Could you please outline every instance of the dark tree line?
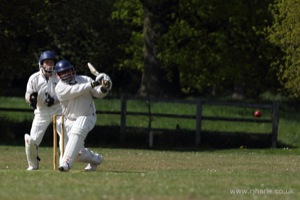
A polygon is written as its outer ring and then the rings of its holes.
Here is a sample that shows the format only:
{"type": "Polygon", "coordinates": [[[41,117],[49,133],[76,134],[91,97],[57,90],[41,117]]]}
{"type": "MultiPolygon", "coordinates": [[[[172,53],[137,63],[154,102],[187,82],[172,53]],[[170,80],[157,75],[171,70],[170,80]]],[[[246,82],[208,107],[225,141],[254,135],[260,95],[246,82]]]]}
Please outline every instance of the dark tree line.
{"type": "Polygon", "coordinates": [[[100,70],[110,74],[114,82],[114,92],[118,94],[123,93],[142,95],[178,97],[188,95],[208,95],[219,96],[233,94],[237,97],[257,98],[264,92],[278,93],[284,91],[282,77],[278,77],[284,58],[282,48],[270,39],[271,30],[265,31],[270,27],[276,25],[276,10],[281,4],[274,0],[255,0],[251,1],[243,0],[155,0],[118,0],[104,1],[98,0],[90,1],[78,0],[72,1],[6,0],[2,0],[0,11],[0,40],[2,48],[0,49],[1,69],[0,73],[2,94],[12,94],[23,95],[24,86],[30,74],[38,69],[37,63],[40,53],[45,50],[52,50],[57,53],[59,59],[68,59],[74,64],[78,74],[89,74],[86,63],[91,62],[100,70]]]}

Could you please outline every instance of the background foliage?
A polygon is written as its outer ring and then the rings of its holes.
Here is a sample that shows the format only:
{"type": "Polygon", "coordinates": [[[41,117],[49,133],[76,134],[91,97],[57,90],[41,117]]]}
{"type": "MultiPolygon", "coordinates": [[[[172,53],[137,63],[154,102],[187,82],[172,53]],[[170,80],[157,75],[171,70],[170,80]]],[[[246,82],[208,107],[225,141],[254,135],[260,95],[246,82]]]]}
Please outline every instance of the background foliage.
{"type": "Polygon", "coordinates": [[[280,48],[284,55],[283,57],[275,57],[274,64],[277,64],[278,68],[279,79],[286,89],[286,90],[290,91],[290,95],[294,96],[299,97],[299,93],[300,89],[299,84],[299,55],[300,47],[299,49],[300,41],[299,35],[300,27],[300,19],[299,15],[300,11],[300,0],[291,1],[283,0],[278,2],[276,5],[271,7],[272,13],[273,11],[274,22],[271,27],[268,28],[269,33],[269,37],[270,41],[280,48]]]}
{"type": "Polygon", "coordinates": [[[108,73],[114,81],[114,93],[121,93],[138,94],[144,87],[146,92],[159,96],[163,95],[177,97],[189,95],[217,96],[232,95],[241,99],[248,98],[255,99],[267,94],[297,97],[299,88],[298,73],[297,67],[299,62],[298,53],[299,0],[294,1],[280,0],[255,0],[251,1],[241,0],[218,1],[214,0],[169,0],[157,1],[137,0],[85,1],[81,0],[71,1],[34,0],[28,1],[23,0],[13,1],[3,0],[0,10],[0,41],[3,46],[0,50],[1,80],[1,94],[8,95],[23,95],[28,77],[38,69],[37,64],[40,53],[45,50],[52,50],[57,53],[58,57],[68,59],[74,64],[79,74],[88,74],[86,63],[91,62],[101,71],[108,73]]]}

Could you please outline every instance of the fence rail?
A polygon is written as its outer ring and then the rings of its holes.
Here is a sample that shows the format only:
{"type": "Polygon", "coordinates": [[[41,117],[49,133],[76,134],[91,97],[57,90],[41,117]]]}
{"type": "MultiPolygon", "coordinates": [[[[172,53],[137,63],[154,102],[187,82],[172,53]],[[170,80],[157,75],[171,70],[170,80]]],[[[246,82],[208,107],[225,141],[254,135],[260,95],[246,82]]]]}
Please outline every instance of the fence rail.
{"type": "MultiPolygon", "coordinates": [[[[125,139],[126,129],[131,128],[129,129],[135,128],[142,129],[139,127],[128,127],[126,124],[126,119],[128,115],[135,116],[146,116],[150,118],[153,117],[178,118],[195,120],[195,145],[200,145],[201,141],[201,131],[202,121],[206,120],[211,121],[243,122],[256,123],[272,123],[271,138],[271,144],[272,148],[276,148],[277,144],[278,133],[279,119],[279,102],[274,102],[271,104],[261,104],[239,103],[218,102],[208,101],[202,101],[200,97],[196,100],[174,100],[155,98],[128,98],[125,96],[121,96],[120,101],[120,111],[111,111],[99,110],[95,113],[99,114],[103,114],[120,115],[120,139],[122,143],[125,139]],[[270,109],[272,112],[272,117],[268,119],[252,118],[241,118],[227,117],[207,116],[203,116],[202,113],[203,105],[210,106],[216,106],[239,107],[249,108],[266,109],[270,109]],[[137,112],[127,111],[127,102],[132,100],[145,101],[149,104],[154,102],[159,103],[171,103],[188,104],[195,105],[196,115],[186,114],[174,114],[152,113],[150,106],[148,112],[137,112]]],[[[0,111],[23,112],[32,112],[32,109],[12,108],[1,108],[0,106],[0,111]]],[[[152,131],[157,129],[150,127],[145,128],[149,130],[149,141],[153,140],[153,135],[152,131]]]]}
{"type": "MultiPolygon", "coordinates": [[[[196,100],[171,100],[155,98],[151,99],[147,98],[126,98],[126,96],[121,96],[121,119],[120,124],[121,140],[124,140],[125,136],[126,128],[126,116],[128,115],[156,117],[184,118],[196,120],[195,135],[195,145],[200,145],[201,139],[201,129],[202,121],[206,120],[215,121],[222,121],[241,122],[268,123],[272,123],[271,140],[271,144],[272,148],[276,148],[277,144],[278,135],[279,115],[279,102],[274,102],[271,104],[260,104],[240,103],[220,102],[206,101],[202,101],[200,97],[196,100]],[[191,104],[196,106],[196,115],[176,114],[165,114],[146,112],[127,112],[127,101],[131,100],[148,101],[149,106],[151,102],[163,102],[172,103],[191,104]],[[223,117],[203,116],[202,113],[202,109],[203,105],[212,106],[224,106],[252,108],[263,109],[270,109],[272,112],[272,118],[268,119],[252,118],[243,118],[223,117]]],[[[149,131],[149,141],[153,140],[151,137],[153,136],[151,127],[148,127],[149,131]]]]}

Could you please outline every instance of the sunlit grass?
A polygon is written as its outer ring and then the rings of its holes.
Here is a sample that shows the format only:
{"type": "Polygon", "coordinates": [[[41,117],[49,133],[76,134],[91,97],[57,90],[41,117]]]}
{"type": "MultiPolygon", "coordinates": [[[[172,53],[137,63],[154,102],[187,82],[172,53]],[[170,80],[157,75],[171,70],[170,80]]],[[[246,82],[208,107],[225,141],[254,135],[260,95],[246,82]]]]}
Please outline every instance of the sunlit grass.
{"type": "Polygon", "coordinates": [[[238,149],[211,151],[164,151],[129,149],[103,148],[91,148],[96,152],[101,153],[105,159],[95,172],[88,173],[81,170],[86,166],[82,163],[75,163],[70,172],[62,173],[52,170],[52,147],[40,147],[41,166],[40,170],[29,172],[25,170],[27,166],[24,147],[0,146],[0,184],[1,188],[0,193],[0,199],[124,199],[198,199],[259,199],[300,199],[300,180],[299,149],[272,149],[262,150],[238,149]],[[293,193],[285,194],[270,194],[266,193],[246,194],[232,194],[236,189],[253,190],[270,190],[293,191],[293,193]]]}

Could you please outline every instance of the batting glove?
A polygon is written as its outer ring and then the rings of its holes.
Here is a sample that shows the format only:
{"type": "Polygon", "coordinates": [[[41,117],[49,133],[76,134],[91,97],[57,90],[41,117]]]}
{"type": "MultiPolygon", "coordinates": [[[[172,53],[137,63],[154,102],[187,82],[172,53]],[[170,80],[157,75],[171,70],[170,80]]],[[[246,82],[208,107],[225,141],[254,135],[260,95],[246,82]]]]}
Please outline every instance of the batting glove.
{"type": "Polygon", "coordinates": [[[110,89],[111,91],[112,86],[112,82],[110,78],[107,74],[103,73],[99,74],[96,78],[96,81],[99,81],[101,83],[102,87],[109,91],[110,89]]]}
{"type": "Polygon", "coordinates": [[[93,88],[94,88],[100,85],[101,83],[98,81],[95,81],[91,82],[92,89],[93,88]]]}

